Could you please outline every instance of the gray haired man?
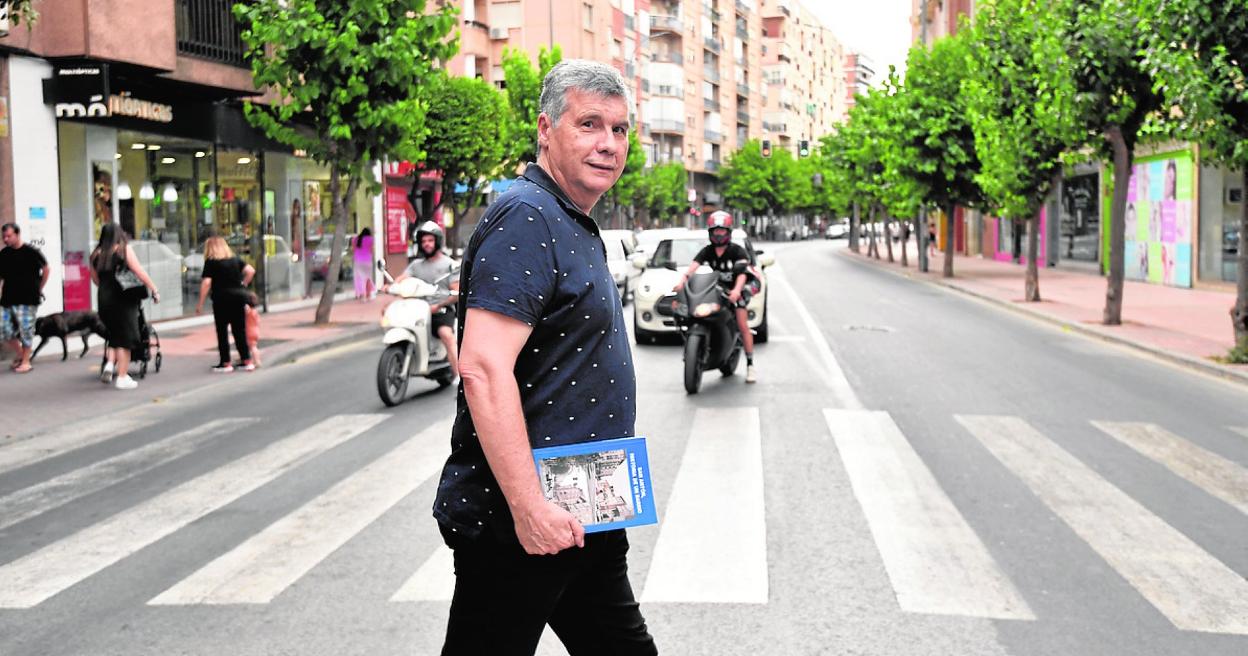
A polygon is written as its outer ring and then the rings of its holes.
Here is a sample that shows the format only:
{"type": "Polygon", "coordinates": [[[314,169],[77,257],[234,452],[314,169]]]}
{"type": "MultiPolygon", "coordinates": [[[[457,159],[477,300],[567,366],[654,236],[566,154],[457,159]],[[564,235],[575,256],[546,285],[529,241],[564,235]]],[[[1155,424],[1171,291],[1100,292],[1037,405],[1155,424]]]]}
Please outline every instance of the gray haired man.
{"type": "Polygon", "coordinates": [[[543,82],[538,130],[538,161],[486,210],[466,249],[460,278],[459,319],[461,387],[451,453],[444,468],[433,510],[446,543],[454,550],[456,580],[443,655],[532,655],[547,624],[573,656],[658,654],[626,576],[628,541],[623,529],[588,533],[571,513],[546,498],[533,461],[532,449],[635,435],[636,383],[624,316],[591,209],[622,173],[628,150],[629,92],[617,70],[600,63],[571,59],[554,67],[543,82]]]}

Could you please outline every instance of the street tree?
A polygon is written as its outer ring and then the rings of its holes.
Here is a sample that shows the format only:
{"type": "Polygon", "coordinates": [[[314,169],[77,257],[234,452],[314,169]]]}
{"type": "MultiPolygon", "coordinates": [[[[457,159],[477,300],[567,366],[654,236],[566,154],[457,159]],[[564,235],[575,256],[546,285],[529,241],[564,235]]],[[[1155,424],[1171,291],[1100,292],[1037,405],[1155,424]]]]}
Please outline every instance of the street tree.
{"type": "Polygon", "coordinates": [[[1052,6],[1057,18],[1055,26],[1067,55],[1061,70],[1051,69],[1055,90],[1071,94],[1075,117],[1084,130],[1080,140],[1113,164],[1113,192],[1109,227],[1109,272],[1103,321],[1107,325],[1119,325],[1121,321],[1124,268],[1124,225],[1128,186],[1135,149],[1150,119],[1163,104],[1144,58],[1152,20],[1139,0],[1059,0],[1052,6]],[[1069,85],[1061,81],[1068,76],[1072,77],[1069,85]]]}
{"type": "Polygon", "coordinates": [[[983,194],[976,179],[980,172],[980,164],[976,153],[975,140],[961,86],[967,65],[967,33],[963,31],[935,42],[929,50],[919,46],[912,48],[908,56],[904,87],[896,96],[899,104],[895,116],[904,123],[900,137],[900,157],[890,168],[890,178],[912,184],[925,205],[941,208],[946,214],[945,236],[946,242],[943,277],[954,276],[954,218],[957,207],[979,207],[983,201],[983,194]]]}
{"type": "Polygon", "coordinates": [[[27,24],[28,28],[32,26],[38,21],[39,13],[34,7],[36,0],[8,0],[5,2],[0,2],[0,10],[7,10],[9,18],[13,25],[17,26],[23,23],[27,24]],[[7,7],[1,6],[7,4],[7,7]]]}
{"type": "Polygon", "coordinates": [[[561,47],[557,44],[548,50],[545,46],[540,48],[536,68],[523,49],[505,48],[500,64],[504,75],[506,101],[509,109],[506,122],[513,138],[509,140],[505,167],[509,173],[524,164],[536,161],[537,151],[537,120],[540,113],[540,95],[542,83],[547,73],[562,60],[561,47]]]}
{"type": "Polygon", "coordinates": [[[776,154],[771,158],[763,158],[761,144],[757,139],[752,139],[726,157],[720,172],[721,189],[725,205],[740,210],[744,210],[755,216],[768,214],[777,203],[777,190],[773,187],[772,166],[771,161],[776,154]]]}
{"type": "Polygon", "coordinates": [[[980,5],[969,39],[968,73],[961,86],[970,114],[981,171],[977,179],[989,206],[1005,219],[1024,219],[1028,226],[1027,263],[1024,300],[1040,301],[1038,261],[1039,214],[1045,200],[1062,175],[1062,154],[1078,141],[1078,126],[1074,123],[1073,96],[1069,91],[1070,78],[1060,75],[1065,69],[1065,53],[1053,24],[1055,18],[1045,2],[1037,0],[998,0],[980,5]]]}
{"type": "Polygon", "coordinates": [[[622,227],[631,228],[635,221],[637,207],[644,204],[642,183],[646,158],[635,129],[630,131],[628,136],[629,150],[624,164],[624,168],[618,180],[605,194],[609,225],[615,225],[611,222],[617,217],[627,220],[622,227]]]}
{"type": "Polygon", "coordinates": [[[501,174],[510,137],[506,123],[498,120],[506,114],[504,99],[494,86],[480,79],[439,75],[430,80],[427,90],[429,105],[426,118],[427,129],[437,137],[426,142],[425,168],[442,172],[441,191],[438,204],[451,206],[454,221],[448,233],[447,243],[458,249],[459,228],[469,209],[479,204],[492,181],[501,174]]]}
{"type": "Polygon", "coordinates": [[[686,189],[689,175],[680,161],[672,161],[654,166],[641,180],[639,194],[642,199],[642,206],[647,212],[653,225],[660,225],[672,221],[675,216],[682,215],[688,208],[686,189]]]}
{"type": "MultiPolygon", "coordinates": [[[[384,156],[420,161],[428,130],[425,120],[427,102],[418,91],[436,73],[436,63],[452,56],[458,45],[451,36],[457,10],[447,4],[426,12],[426,0],[265,0],[234,5],[235,16],[241,25],[245,54],[257,87],[270,90],[275,103],[246,102],[245,111],[248,121],[273,139],[303,151],[314,160],[330,168],[329,188],[334,229],[327,281],[337,281],[341,269],[350,200],[362,185],[375,190],[377,186],[371,167],[384,156]]],[[[316,324],[329,323],[335,290],[333,283],[326,284],[316,311],[316,324]]]]}
{"type": "MultiPolygon", "coordinates": [[[[1166,104],[1180,109],[1167,115],[1179,135],[1202,143],[1202,160],[1226,165],[1241,172],[1244,189],[1248,189],[1248,7],[1243,0],[1167,0],[1156,13],[1154,36],[1146,49],[1146,64],[1164,93],[1166,104]]],[[[1244,245],[1248,230],[1248,203],[1241,203],[1237,265],[1238,278],[1236,302],[1231,312],[1234,338],[1241,354],[1248,348],[1248,248],[1244,245]]]]}

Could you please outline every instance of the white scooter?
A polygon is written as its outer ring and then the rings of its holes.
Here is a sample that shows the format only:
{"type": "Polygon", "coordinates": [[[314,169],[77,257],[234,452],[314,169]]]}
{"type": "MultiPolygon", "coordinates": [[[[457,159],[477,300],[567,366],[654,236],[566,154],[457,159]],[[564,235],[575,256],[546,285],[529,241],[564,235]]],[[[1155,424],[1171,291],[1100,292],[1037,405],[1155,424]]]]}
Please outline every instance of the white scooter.
{"type": "MultiPolygon", "coordinates": [[[[381,320],[385,348],[381,355],[377,370],[377,386],[380,397],[387,406],[395,406],[405,399],[409,378],[422,377],[435,381],[441,388],[450,385],[455,377],[448,360],[445,346],[432,329],[429,299],[439,295],[439,286],[416,278],[407,278],[394,285],[392,276],[382,271],[389,284],[386,293],[399,297],[385,308],[381,320]]],[[[447,275],[458,275],[458,267],[447,275]]]]}

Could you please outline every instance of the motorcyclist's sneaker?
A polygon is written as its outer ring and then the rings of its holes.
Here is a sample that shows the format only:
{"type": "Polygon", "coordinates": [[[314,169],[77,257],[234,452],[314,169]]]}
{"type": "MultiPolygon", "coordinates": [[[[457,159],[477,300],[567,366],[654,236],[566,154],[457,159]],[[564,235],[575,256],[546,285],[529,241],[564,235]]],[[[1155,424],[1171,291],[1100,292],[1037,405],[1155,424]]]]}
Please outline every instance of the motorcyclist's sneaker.
{"type": "Polygon", "coordinates": [[[756,368],[752,365],[747,365],[745,380],[745,383],[752,384],[757,382],[756,368]]]}

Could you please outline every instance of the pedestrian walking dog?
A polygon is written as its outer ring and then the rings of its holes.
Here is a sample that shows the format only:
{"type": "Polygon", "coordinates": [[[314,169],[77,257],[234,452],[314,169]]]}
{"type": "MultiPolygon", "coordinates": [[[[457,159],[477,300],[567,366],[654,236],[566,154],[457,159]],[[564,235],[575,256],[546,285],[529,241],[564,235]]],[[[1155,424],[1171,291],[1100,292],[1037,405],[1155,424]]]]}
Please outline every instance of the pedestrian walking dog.
{"type": "Polygon", "coordinates": [[[107,331],[97,313],[88,311],[77,311],[52,314],[37,319],[35,325],[35,333],[41,338],[32,355],[33,359],[51,338],[59,338],[62,343],[62,361],[66,360],[68,355],[66,339],[71,336],[80,336],[84,345],[78,357],[83,358],[89,350],[88,338],[93,332],[107,340],[107,331]]]}

